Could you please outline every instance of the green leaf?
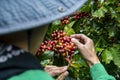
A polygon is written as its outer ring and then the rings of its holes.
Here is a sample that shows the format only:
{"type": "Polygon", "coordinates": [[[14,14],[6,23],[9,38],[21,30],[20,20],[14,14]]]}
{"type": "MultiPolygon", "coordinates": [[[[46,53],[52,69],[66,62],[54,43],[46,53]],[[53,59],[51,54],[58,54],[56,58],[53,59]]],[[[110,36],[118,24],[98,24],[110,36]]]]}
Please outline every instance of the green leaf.
{"type": "Polygon", "coordinates": [[[101,52],[105,49],[98,47],[97,47],[96,50],[96,52],[101,52]]]}
{"type": "Polygon", "coordinates": [[[41,54],[39,58],[41,61],[44,60],[45,60],[53,58],[54,52],[52,51],[46,50],[48,51],[46,51],[42,54],[41,54]]]}
{"type": "Polygon", "coordinates": [[[79,70],[80,68],[81,66],[82,68],[82,65],[76,62],[72,64],[72,67],[79,70]]]}
{"type": "Polygon", "coordinates": [[[120,46],[120,45],[114,45],[117,47],[112,47],[110,50],[112,54],[114,63],[116,65],[120,68],[120,48],[119,50],[120,46]]]}
{"type": "Polygon", "coordinates": [[[50,24],[48,28],[48,32],[46,33],[51,34],[52,34],[54,30],[58,30],[60,26],[58,25],[61,23],[60,20],[57,20],[55,21],[51,24],[50,24]]]}
{"type": "Polygon", "coordinates": [[[77,20],[72,27],[74,29],[75,33],[79,33],[81,20],[77,20]]]}
{"type": "Polygon", "coordinates": [[[117,16],[115,11],[111,6],[109,9],[109,13],[110,13],[112,18],[116,18],[117,16]]]}
{"type": "Polygon", "coordinates": [[[111,53],[108,49],[105,49],[102,54],[102,61],[106,63],[107,64],[108,64],[112,61],[110,60],[113,60],[113,57],[111,53]]]}
{"type": "Polygon", "coordinates": [[[84,6],[80,9],[79,10],[80,13],[81,11],[84,12],[90,12],[91,8],[91,2],[92,1],[88,0],[85,6],[84,6]]]}
{"type": "Polygon", "coordinates": [[[108,28],[109,37],[114,37],[116,33],[116,29],[113,27],[109,29],[108,28]]]}
{"type": "Polygon", "coordinates": [[[117,7],[116,9],[119,13],[120,11],[120,7],[117,7]]]}
{"type": "Polygon", "coordinates": [[[119,22],[120,25],[120,14],[116,14],[117,16],[116,20],[119,22]]]}
{"type": "Polygon", "coordinates": [[[66,27],[68,26],[64,27],[64,32],[65,32],[67,36],[69,36],[75,33],[73,29],[70,27],[66,27]]]}
{"type": "Polygon", "coordinates": [[[82,58],[80,54],[75,54],[72,61],[77,62],[74,64],[79,64],[79,67],[85,66],[86,67],[87,66],[85,62],[82,58]]]}
{"type": "Polygon", "coordinates": [[[108,5],[109,4],[114,4],[118,2],[120,0],[106,0],[106,4],[108,5]]]}
{"type": "Polygon", "coordinates": [[[58,25],[62,22],[59,20],[54,21],[52,24],[54,25],[58,25]]]}
{"type": "Polygon", "coordinates": [[[107,12],[107,10],[103,5],[101,8],[95,11],[92,15],[94,17],[98,17],[99,18],[104,17],[106,12],[107,12]]]}
{"type": "Polygon", "coordinates": [[[71,28],[74,24],[76,22],[74,21],[70,22],[68,25],[67,23],[67,27],[71,28]]]}
{"type": "Polygon", "coordinates": [[[45,59],[47,60],[43,60],[40,62],[43,67],[45,67],[47,65],[52,65],[51,60],[49,59],[45,59]]]}

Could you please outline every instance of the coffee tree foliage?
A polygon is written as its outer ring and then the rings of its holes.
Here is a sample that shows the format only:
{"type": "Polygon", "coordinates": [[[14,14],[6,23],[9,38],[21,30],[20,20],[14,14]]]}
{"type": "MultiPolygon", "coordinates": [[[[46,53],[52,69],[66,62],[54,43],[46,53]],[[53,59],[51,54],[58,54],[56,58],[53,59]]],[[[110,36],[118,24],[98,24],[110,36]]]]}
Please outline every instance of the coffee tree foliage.
{"type": "MultiPolygon", "coordinates": [[[[45,39],[49,39],[50,38],[49,34],[50,34],[55,30],[62,30],[67,33],[68,37],[69,36],[76,33],[77,34],[84,34],[93,39],[96,51],[96,53],[99,58],[101,62],[105,67],[109,74],[114,76],[117,80],[120,80],[120,1],[118,0],[88,0],[86,4],[80,9],[68,17],[56,21],[51,24],[46,35],[45,39]],[[79,12],[79,16],[78,14],[79,12]]],[[[74,56],[73,59],[74,60],[73,67],[70,67],[68,72],[73,73],[65,80],[69,79],[68,80],[72,79],[75,80],[91,80],[91,78],[89,74],[89,68],[84,61],[80,56],[78,53],[78,51],[76,51],[74,56]]]]}

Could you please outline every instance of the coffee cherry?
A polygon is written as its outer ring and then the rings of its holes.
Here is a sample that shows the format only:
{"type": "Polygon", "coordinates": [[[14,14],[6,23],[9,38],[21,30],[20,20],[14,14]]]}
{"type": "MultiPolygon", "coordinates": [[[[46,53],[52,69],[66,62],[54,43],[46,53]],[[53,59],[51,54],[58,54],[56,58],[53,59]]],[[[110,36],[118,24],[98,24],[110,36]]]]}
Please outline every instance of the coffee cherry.
{"type": "Polygon", "coordinates": [[[70,67],[73,67],[73,64],[71,62],[70,67]]]}
{"type": "Polygon", "coordinates": [[[70,59],[69,58],[65,58],[65,59],[68,63],[70,59]]]}
{"type": "Polygon", "coordinates": [[[73,16],[74,19],[80,19],[81,15],[80,17],[80,13],[76,12],[75,12],[73,16]]]}
{"type": "Polygon", "coordinates": [[[63,24],[68,24],[69,22],[69,16],[67,16],[63,18],[62,17],[61,22],[63,24]]]}

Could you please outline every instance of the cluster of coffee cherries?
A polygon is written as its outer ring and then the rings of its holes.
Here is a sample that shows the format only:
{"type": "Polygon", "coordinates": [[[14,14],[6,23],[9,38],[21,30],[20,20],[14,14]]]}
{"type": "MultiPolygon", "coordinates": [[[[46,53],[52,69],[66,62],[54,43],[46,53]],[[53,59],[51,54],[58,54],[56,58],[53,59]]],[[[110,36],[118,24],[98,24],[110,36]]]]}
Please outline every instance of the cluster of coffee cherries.
{"type": "Polygon", "coordinates": [[[61,19],[61,23],[64,24],[68,24],[69,23],[71,19],[73,19],[77,20],[84,17],[90,17],[90,14],[83,12],[76,12],[71,16],[67,16],[61,19]]]}
{"type": "Polygon", "coordinates": [[[71,59],[74,54],[74,52],[76,49],[76,47],[74,43],[72,41],[71,43],[71,38],[65,35],[67,34],[61,30],[60,31],[56,30],[51,34],[51,38],[53,39],[46,41],[42,42],[42,44],[41,44],[39,49],[37,55],[39,55],[45,51],[48,50],[54,51],[56,53],[54,54],[59,54],[65,58],[66,60],[71,59]]]}
{"type": "Polygon", "coordinates": [[[67,16],[63,18],[62,17],[61,22],[63,24],[68,24],[69,22],[69,16],[67,16]]]}
{"type": "Polygon", "coordinates": [[[90,17],[90,14],[83,12],[75,12],[73,15],[74,20],[75,19],[79,19],[85,17],[90,17]]]}
{"type": "Polygon", "coordinates": [[[42,52],[43,54],[46,50],[50,50],[53,51],[54,50],[54,46],[58,43],[57,42],[56,40],[53,41],[50,40],[42,42],[40,46],[36,55],[39,56],[42,52]]]}

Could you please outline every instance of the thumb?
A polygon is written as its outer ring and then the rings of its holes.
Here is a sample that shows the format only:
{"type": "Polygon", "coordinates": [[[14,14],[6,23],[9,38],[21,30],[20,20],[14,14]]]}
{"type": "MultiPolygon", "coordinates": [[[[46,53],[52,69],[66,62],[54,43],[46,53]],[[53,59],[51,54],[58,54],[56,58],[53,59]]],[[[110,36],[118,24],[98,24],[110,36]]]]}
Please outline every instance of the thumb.
{"type": "Polygon", "coordinates": [[[79,49],[84,45],[77,40],[78,39],[73,38],[71,40],[79,49]]]}

